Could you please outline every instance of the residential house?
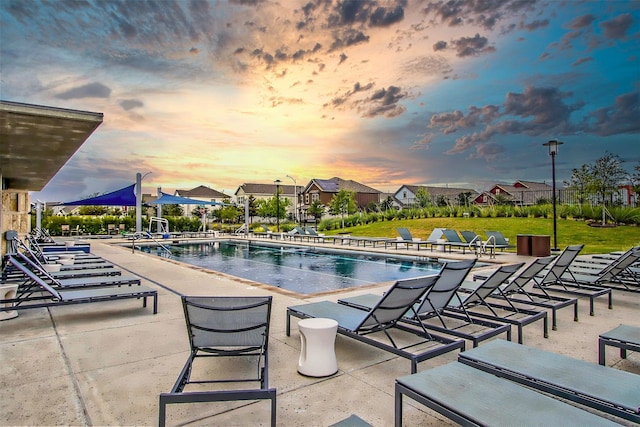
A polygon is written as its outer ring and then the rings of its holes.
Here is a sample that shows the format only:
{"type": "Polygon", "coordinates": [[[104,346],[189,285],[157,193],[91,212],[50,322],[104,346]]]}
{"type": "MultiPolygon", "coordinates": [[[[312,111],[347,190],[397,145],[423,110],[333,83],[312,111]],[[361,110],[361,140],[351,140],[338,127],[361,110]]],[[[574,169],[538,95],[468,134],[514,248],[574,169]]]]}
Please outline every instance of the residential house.
{"type": "Polygon", "coordinates": [[[307,214],[308,208],[315,200],[319,200],[323,205],[328,206],[331,200],[339,191],[344,190],[353,191],[355,194],[355,201],[359,209],[365,209],[370,203],[379,203],[382,192],[352,180],[345,180],[338,177],[334,177],[329,179],[312,179],[305,187],[299,196],[301,205],[302,218],[312,219],[312,217],[307,214]]]}
{"type": "MultiPolygon", "coordinates": [[[[173,195],[177,196],[207,202],[222,202],[229,199],[230,197],[223,193],[206,186],[201,185],[190,190],[176,190],[173,195]]],[[[181,205],[184,213],[188,217],[192,216],[192,211],[198,205],[181,205]]],[[[208,206],[208,208],[215,208],[219,206],[208,206]]]]}
{"type": "Polygon", "coordinates": [[[416,195],[421,188],[428,194],[432,205],[437,205],[444,202],[448,205],[459,206],[463,199],[461,195],[467,196],[468,203],[472,203],[480,195],[475,189],[448,187],[426,186],[403,185],[398,189],[394,195],[397,200],[401,203],[401,208],[414,206],[417,202],[416,195]]]}
{"type": "Polygon", "coordinates": [[[296,197],[303,191],[301,186],[279,184],[276,190],[276,184],[245,183],[240,185],[234,194],[238,206],[240,207],[244,206],[246,200],[248,200],[250,196],[257,200],[266,200],[275,197],[277,191],[279,191],[280,198],[289,200],[287,211],[289,216],[293,218],[298,218],[299,216],[295,215],[296,209],[296,197]]]}
{"type": "Polygon", "coordinates": [[[526,206],[535,205],[540,199],[552,200],[553,187],[545,183],[526,181],[520,180],[511,185],[503,184],[495,184],[489,190],[478,195],[474,200],[475,203],[482,205],[490,205],[494,204],[502,198],[515,205],[526,206]]]}

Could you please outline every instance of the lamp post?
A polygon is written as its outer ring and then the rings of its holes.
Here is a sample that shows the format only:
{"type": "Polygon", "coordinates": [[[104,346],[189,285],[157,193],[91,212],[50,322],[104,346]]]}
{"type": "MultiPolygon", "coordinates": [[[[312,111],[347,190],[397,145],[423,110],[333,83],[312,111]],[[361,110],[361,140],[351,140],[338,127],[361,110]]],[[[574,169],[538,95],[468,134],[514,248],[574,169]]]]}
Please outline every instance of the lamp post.
{"type": "Polygon", "coordinates": [[[281,182],[278,178],[277,180],[273,181],[276,186],[276,210],[277,230],[278,234],[280,231],[280,224],[279,211],[279,207],[280,203],[279,202],[279,186],[281,182]]]}
{"type": "Polygon", "coordinates": [[[297,183],[295,179],[291,176],[290,175],[286,175],[286,177],[290,178],[293,181],[294,185],[294,222],[297,223],[298,223],[297,218],[297,208],[298,204],[297,193],[297,183]]]}
{"type": "Polygon", "coordinates": [[[136,173],[136,233],[141,233],[141,228],[142,221],[141,217],[142,203],[142,188],[141,184],[143,179],[148,175],[153,172],[148,172],[143,175],[140,173],[136,173]]]}
{"type": "Polygon", "coordinates": [[[552,163],[552,191],[553,193],[552,198],[553,220],[553,225],[554,245],[553,250],[556,251],[558,250],[557,239],[557,228],[556,205],[556,192],[555,165],[555,157],[557,154],[559,145],[564,143],[556,140],[551,140],[543,144],[543,146],[547,146],[551,157],[552,163]]]}

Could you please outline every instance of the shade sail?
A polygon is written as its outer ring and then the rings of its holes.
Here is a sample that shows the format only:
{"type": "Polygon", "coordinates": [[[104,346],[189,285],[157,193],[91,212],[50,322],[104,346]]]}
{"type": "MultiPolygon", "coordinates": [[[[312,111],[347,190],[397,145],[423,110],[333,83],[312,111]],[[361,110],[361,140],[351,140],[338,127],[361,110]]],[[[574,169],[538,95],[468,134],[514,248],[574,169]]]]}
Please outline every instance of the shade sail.
{"type": "Polygon", "coordinates": [[[209,201],[205,201],[176,196],[170,195],[166,193],[161,192],[161,196],[155,200],[147,203],[150,204],[162,204],[160,205],[169,204],[187,204],[210,205],[227,205],[221,202],[209,201]]]}
{"type": "Polygon", "coordinates": [[[135,184],[131,185],[115,191],[98,196],[75,201],[62,203],[62,205],[77,205],[86,206],[91,205],[114,206],[136,206],[135,184]]]}

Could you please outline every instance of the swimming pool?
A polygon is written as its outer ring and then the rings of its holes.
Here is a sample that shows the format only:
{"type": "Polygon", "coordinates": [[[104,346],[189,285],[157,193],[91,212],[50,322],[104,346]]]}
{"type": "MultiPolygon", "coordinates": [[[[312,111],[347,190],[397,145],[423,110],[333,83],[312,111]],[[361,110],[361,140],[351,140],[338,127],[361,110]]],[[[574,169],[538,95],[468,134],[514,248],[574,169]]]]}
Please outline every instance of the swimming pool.
{"type": "MultiPolygon", "coordinates": [[[[396,258],[368,253],[323,250],[318,248],[230,241],[217,241],[207,243],[172,245],[167,245],[172,252],[172,259],[189,264],[277,287],[302,294],[310,294],[369,285],[387,281],[433,274],[440,270],[441,263],[415,260],[408,257],[396,258]]],[[[164,252],[153,247],[141,247],[144,251],[162,256],[164,252]]]]}

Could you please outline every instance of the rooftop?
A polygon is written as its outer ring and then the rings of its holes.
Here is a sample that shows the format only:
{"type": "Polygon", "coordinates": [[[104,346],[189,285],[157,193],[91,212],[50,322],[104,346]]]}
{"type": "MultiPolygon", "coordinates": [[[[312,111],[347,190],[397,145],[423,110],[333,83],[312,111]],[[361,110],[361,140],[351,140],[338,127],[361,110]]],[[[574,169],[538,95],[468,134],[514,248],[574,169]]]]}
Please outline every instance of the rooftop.
{"type": "MultiPolygon", "coordinates": [[[[303,297],[258,284],[203,270],[110,244],[102,240],[90,240],[92,252],[143,278],[143,284],[160,290],[158,315],[134,300],[21,311],[17,318],[0,323],[0,358],[2,365],[0,376],[1,425],[158,425],[158,394],[170,390],[187,358],[189,348],[179,293],[194,295],[274,295],[271,323],[269,385],[277,388],[277,421],[281,426],[328,426],[354,414],[374,426],[388,426],[394,423],[394,379],[410,373],[410,361],[339,335],[335,344],[339,370],[337,374],[327,378],[308,378],[297,373],[296,365],[300,350],[300,339],[294,318],[290,337],[285,334],[286,306],[326,299],[331,300],[373,291],[369,289],[350,290],[317,297],[303,297]]],[[[541,325],[533,324],[524,328],[524,344],[597,363],[597,336],[623,323],[638,325],[640,294],[614,292],[614,309],[608,310],[605,298],[596,298],[595,316],[589,316],[587,299],[579,299],[580,319],[574,323],[572,310],[559,310],[558,331],[551,331],[548,339],[543,338],[541,325]]],[[[269,402],[169,405],[167,424],[244,426],[269,425],[269,402]]],[[[448,419],[407,399],[404,406],[404,426],[449,425],[448,419]]],[[[640,374],[640,354],[630,352],[628,360],[621,360],[616,349],[608,348],[607,365],[640,374]]],[[[419,371],[458,359],[457,351],[418,364],[419,371]]],[[[498,253],[498,262],[528,261],[532,258],[498,253]]],[[[385,283],[372,290],[380,293],[387,288],[385,283]]]]}

